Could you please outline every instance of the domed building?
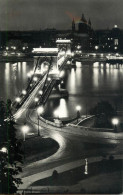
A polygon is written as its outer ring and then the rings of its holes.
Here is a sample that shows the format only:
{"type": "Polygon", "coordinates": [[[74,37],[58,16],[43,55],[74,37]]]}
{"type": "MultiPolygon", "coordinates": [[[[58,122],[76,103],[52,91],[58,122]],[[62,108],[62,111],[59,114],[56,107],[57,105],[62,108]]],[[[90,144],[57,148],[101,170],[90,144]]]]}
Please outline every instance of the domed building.
{"type": "Polygon", "coordinates": [[[85,50],[89,50],[90,46],[90,38],[92,38],[94,33],[94,32],[91,25],[91,21],[90,19],[87,21],[84,15],[83,13],[81,18],[77,24],[76,23],[74,19],[73,18],[72,25],[72,29],[73,37],[75,45],[78,44],[80,44],[82,49],[85,50]],[[78,27],[76,31],[76,26],[78,23],[78,27]]]}

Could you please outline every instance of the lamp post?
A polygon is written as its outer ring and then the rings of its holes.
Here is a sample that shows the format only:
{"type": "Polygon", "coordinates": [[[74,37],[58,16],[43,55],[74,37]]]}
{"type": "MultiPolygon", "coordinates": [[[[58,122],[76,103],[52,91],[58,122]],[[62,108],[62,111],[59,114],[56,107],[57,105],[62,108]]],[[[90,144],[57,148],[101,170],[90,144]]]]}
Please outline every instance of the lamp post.
{"type": "Polygon", "coordinates": [[[76,106],[77,116],[77,121],[78,123],[78,118],[80,118],[80,114],[81,106],[79,105],[76,106]]]}
{"type": "Polygon", "coordinates": [[[35,102],[35,106],[36,106],[39,100],[38,96],[37,98],[36,96],[34,100],[35,102]]]}
{"type": "Polygon", "coordinates": [[[25,141],[25,136],[28,131],[29,131],[29,127],[25,124],[24,125],[22,128],[22,130],[24,137],[23,141],[25,141]]]}
{"type": "Polygon", "coordinates": [[[38,117],[38,136],[40,136],[39,125],[39,118],[40,114],[42,114],[44,110],[43,106],[41,106],[37,108],[37,112],[38,116],[37,119],[38,117]]]}
{"type": "Polygon", "coordinates": [[[24,140],[23,144],[24,142],[24,160],[25,158],[25,137],[27,132],[29,131],[29,127],[25,124],[24,125],[22,128],[22,130],[24,137],[23,142],[24,140]]]}
{"type": "Polygon", "coordinates": [[[114,130],[117,131],[117,126],[119,123],[119,119],[118,118],[114,118],[112,119],[112,123],[114,126],[114,130]]]}
{"type": "Polygon", "coordinates": [[[5,188],[4,187],[4,178],[3,180],[4,177],[5,176],[2,176],[6,174],[4,170],[4,169],[6,166],[6,161],[8,157],[7,152],[8,154],[8,151],[6,147],[2,147],[0,150],[0,169],[1,183],[0,187],[1,189],[2,195],[5,188]]]}

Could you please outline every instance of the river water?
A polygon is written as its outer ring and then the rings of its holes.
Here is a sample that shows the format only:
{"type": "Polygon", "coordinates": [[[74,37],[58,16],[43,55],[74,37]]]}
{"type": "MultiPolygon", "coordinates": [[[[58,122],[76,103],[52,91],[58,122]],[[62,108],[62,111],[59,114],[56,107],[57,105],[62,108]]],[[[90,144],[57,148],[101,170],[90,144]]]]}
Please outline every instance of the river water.
{"type": "MultiPolygon", "coordinates": [[[[54,111],[58,110],[57,111],[59,117],[72,117],[76,115],[76,106],[79,105],[81,106],[81,114],[85,114],[89,112],[90,108],[94,106],[98,102],[102,100],[106,100],[108,101],[119,110],[123,110],[123,65],[111,65],[97,62],[95,63],[91,62],[82,64],[84,63],[77,62],[76,65],[77,65],[76,69],[72,68],[72,69],[65,70],[62,80],[64,81],[65,88],[69,91],[69,95],[68,99],[60,98],[62,99],[50,99],[45,106],[45,115],[49,117],[54,116],[54,111]]],[[[8,98],[14,100],[19,94],[26,86],[28,81],[27,74],[29,71],[33,69],[33,62],[19,62],[17,63],[0,63],[0,99],[5,100],[8,98]]]]}

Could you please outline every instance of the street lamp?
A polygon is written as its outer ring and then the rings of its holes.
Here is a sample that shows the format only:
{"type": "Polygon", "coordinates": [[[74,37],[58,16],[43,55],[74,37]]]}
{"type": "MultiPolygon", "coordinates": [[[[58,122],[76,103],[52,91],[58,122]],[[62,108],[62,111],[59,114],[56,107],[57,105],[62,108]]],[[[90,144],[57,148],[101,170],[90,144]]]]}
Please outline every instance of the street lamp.
{"type": "Polygon", "coordinates": [[[22,94],[25,95],[26,95],[27,91],[26,93],[26,90],[22,90],[22,94]]]}
{"type": "Polygon", "coordinates": [[[16,103],[17,101],[18,103],[21,101],[20,97],[17,97],[16,99],[16,103]]]}
{"type": "Polygon", "coordinates": [[[38,136],[40,136],[39,125],[39,116],[43,113],[44,109],[43,106],[41,106],[37,108],[38,120],[38,136]]]}
{"type": "Polygon", "coordinates": [[[32,79],[36,82],[38,79],[39,78],[35,77],[32,79]]]}
{"type": "Polygon", "coordinates": [[[119,123],[119,119],[118,118],[114,118],[112,119],[112,123],[114,126],[114,130],[117,130],[117,126],[119,123]]]}
{"type": "Polygon", "coordinates": [[[27,73],[27,77],[31,77],[31,73],[29,73],[31,72],[27,73]]]}
{"type": "Polygon", "coordinates": [[[67,61],[67,64],[70,65],[72,63],[69,61],[67,61]]]}
{"type": "Polygon", "coordinates": [[[6,147],[2,147],[0,151],[4,153],[8,153],[6,152],[8,151],[6,147]]]}
{"type": "Polygon", "coordinates": [[[43,93],[43,91],[41,90],[39,90],[39,94],[42,95],[43,93]]]}
{"type": "Polygon", "coordinates": [[[71,56],[74,56],[74,52],[73,53],[72,51],[71,56]]]}
{"type": "Polygon", "coordinates": [[[29,127],[25,124],[24,125],[22,128],[22,130],[24,137],[23,142],[24,140],[23,144],[24,142],[24,160],[25,158],[25,136],[28,131],[29,131],[29,127]]]}
{"type": "Polygon", "coordinates": [[[22,131],[24,136],[24,140],[22,141],[25,141],[25,136],[28,131],[29,131],[29,127],[25,124],[22,128],[22,131]]]}
{"type": "Polygon", "coordinates": [[[80,114],[81,106],[79,105],[76,106],[77,115],[77,119],[80,118],[80,114]]]}
{"type": "Polygon", "coordinates": [[[34,99],[36,103],[38,102],[39,98],[35,97],[35,99],[34,99]]]}
{"type": "Polygon", "coordinates": [[[95,49],[98,50],[99,48],[99,46],[95,46],[95,49]]]}

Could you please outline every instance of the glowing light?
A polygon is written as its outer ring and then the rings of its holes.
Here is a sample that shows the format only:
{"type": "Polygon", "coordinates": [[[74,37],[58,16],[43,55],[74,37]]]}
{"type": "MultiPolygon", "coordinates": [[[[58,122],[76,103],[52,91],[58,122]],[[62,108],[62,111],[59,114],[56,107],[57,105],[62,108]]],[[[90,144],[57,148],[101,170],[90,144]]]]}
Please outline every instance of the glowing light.
{"type": "Polygon", "coordinates": [[[17,97],[16,100],[16,102],[20,102],[21,101],[20,97],[17,97]]]}
{"type": "Polygon", "coordinates": [[[29,131],[29,127],[26,125],[25,124],[22,128],[22,131],[24,135],[24,142],[25,140],[25,134],[29,131]]]}
{"type": "Polygon", "coordinates": [[[6,50],[10,49],[8,48],[10,47],[6,47],[6,50]]]}
{"type": "Polygon", "coordinates": [[[64,117],[67,117],[68,116],[68,112],[66,100],[62,98],[60,99],[60,103],[58,107],[54,112],[54,116],[57,117],[62,117],[60,118],[64,117]]]}
{"type": "Polygon", "coordinates": [[[63,69],[62,71],[61,71],[59,76],[62,77],[64,76],[65,72],[63,69]]]}
{"type": "Polygon", "coordinates": [[[22,128],[23,133],[27,133],[29,131],[29,127],[26,125],[25,124],[22,128]]]}
{"type": "Polygon", "coordinates": [[[52,78],[48,77],[48,81],[51,81],[51,79],[52,78]]]}
{"type": "Polygon", "coordinates": [[[115,118],[112,119],[112,124],[114,125],[118,125],[119,121],[119,119],[115,118]]]}
{"type": "Polygon", "coordinates": [[[79,105],[77,105],[76,108],[77,111],[80,111],[81,110],[81,106],[79,105]]]}
{"type": "Polygon", "coordinates": [[[41,90],[39,90],[39,94],[42,95],[43,93],[43,91],[41,90]]]}
{"type": "Polygon", "coordinates": [[[34,102],[38,102],[39,100],[40,99],[36,97],[34,100],[36,101],[34,102]]]}
{"type": "Polygon", "coordinates": [[[33,75],[35,73],[32,71],[30,71],[30,74],[33,75]]]}
{"type": "Polygon", "coordinates": [[[59,112],[60,111],[56,110],[54,112],[55,117],[59,117],[59,112]]]}
{"type": "Polygon", "coordinates": [[[82,47],[79,45],[78,44],[77,49],[80,49],[82,47]]]}
{"type": "Polygon", "coordinates": [[[74,52],[72,52],[71,55],[74,56],[74,52]]]}
{"type": "Polygon", "coordinates": [[[62,43],[69,43],[70,45],[71,41],[72,40],[66,39],[59,39],[61,40],[56,40],[56,42],[57,44],[62,43]]]}
{"type": "Polygon", "coordinates": [[[2,147],[0,151],[4,153],[8,153],[6,152],[8,151],[6,147],[2,147]]]}
{"type": "Polygon", "coordinates": [[[72,63],[69,61],[67,61],[67,64],[70,65],[72,63]]]}
{"type": "Polygon", "coordinates": [[[114,28],[118,28],[118,26],[116,25],[114,25],[114,28]]]}
{"type": "Polygon", "coordinates": [[[32,53],[58,53],[58,48],[33,48],[32,53]]]}
{"type": "Polygon", "coordinates": [[[33,80],[36,81],[39,79],[36,77],[34,77],[33,80]]]}
{"type": "Polygon", "coordinates": [[[93,67],[95,68],[99,67],[99,63],[98,62],[94,62],[96,63],[93,63],[93,67]]]}
{"type": "Polygon", "coordinates": [[[81,66],[82,68],[82,63],[80,62],[76,62],[76,67],[80,68],[81,66]]]}
{"type": "Polygon", "coordinates": [[[30,72],[26,74],[28,75],[26,76],[31,77],[31,73],[30,72]]]}
{"type": "Polygon", "coordinates": [[[73,68],[72,67],[69,79],[69,87],[72,92],[75,92],[76,88],[75,89],[76,83],[76,78],[75,69],[73,68]]]}
{"type": "Polygon", "coordinates": [[[99,46],[95,46],[96,51],[98,48],[99,50],[99,46]]]}
{"type": "Polygon", "coordinates": [[[22,90],[22,94],[25,95],[26,95],[27,91],[26,93],[26,90],[22,90]]]}
{"type": "Polygon", "coordinates": [[[86,164],[85,165],[85,169],[84,174],[87,175],[88,173],[88,161],[89,160],[85,159],[86,164]]]}
{"type": "Polygon", "coordinates": [[[43,106],[41,106],[37,108],[37,111],[38,115],[42,114],[44,110],[43,106]]]}

